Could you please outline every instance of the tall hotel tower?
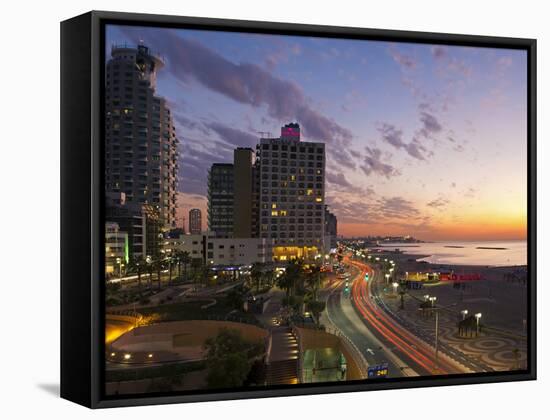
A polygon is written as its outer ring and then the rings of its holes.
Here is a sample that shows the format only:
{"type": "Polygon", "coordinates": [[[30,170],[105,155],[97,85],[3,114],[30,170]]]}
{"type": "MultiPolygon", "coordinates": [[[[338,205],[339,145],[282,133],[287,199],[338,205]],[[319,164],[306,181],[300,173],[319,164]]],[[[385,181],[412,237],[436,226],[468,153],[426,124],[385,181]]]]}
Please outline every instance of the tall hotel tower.
{"type": "Polygon", "coordinates": [[[208,230],[213,233],[218,237],[226,238],[233,237],[234,223],[234,165],[226,163],[214,163],[211,167],[208,174],[208,203],[207,214],[208,230]]]}
{"type": "Polygon", "coordinates": [[[189,211],[189,233],[193,235],[200,234],[201,234],[202,230],[202,214],[200,209],[194,208],[189,211]]]}
{"type": "Polygon", "coordinates": [[[152,54],[146,46],[129,47],[125,46],[112,46],[111,57],[106,66],[105,108],[106,114],[105,136],[106,190],[114,193],[125,192],[127,202],[138,205],[147,204],[157,208],[163,225],[167,227],[174,227],[176,223],[178,154],[177,148],[178,142],[170,111],[165,99],[155,95],[157,71],[162,68],[164,64],[161,58],[152,54]]]}
{"type": "Polygon", "coordinates": [[[259,199],[260,237],[273,239],[273,260],[284,261],[296,258],[313,259],[324,252],[325,225],[324,221],[325,183],[325,143],[304,142],[300,140],[300,128],[298,124],[290,123],[281,128],[281,138],[261,138],[257,153],[259,159],[259,199]]]}

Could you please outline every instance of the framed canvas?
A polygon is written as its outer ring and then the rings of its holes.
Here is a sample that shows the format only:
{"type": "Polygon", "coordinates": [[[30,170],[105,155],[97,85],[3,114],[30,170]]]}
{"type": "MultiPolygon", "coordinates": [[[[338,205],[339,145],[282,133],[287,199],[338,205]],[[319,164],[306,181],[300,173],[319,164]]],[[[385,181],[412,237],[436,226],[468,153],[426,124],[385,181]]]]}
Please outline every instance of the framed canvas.
{"type": "Polygon", "coordinates": [[[90,408],[529,380],[536,379],[536,240],[535,236],[536,40],[526,39],[104,12],[90,12],[61,23],[61,396],[90,408]]]}

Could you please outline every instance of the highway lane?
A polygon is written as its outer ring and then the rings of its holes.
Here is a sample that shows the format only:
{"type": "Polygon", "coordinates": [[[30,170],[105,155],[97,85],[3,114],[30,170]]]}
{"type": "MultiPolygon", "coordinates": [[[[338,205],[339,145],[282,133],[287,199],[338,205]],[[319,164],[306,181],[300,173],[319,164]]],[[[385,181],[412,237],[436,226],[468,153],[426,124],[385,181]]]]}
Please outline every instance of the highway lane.
{"type": "MultiPolygon", "coordinates": [[[[365,359],[369,366],[375,365],[383,363],[388,363],[388,377],[417,376],[417,373],[413,370],[384,343],[379,340],[369,329],[365,323],[358,315],[353,307],[349,294],[344,293],[344,282],[342,281],[333,288],[327,299],[326,317],[325,324],[332,325],[348,338],[361,353],[365,359]]],[[[357,272],[356,277],[361,273],[357,272]]]]}
{"type": "Polygon", "coordinates": [[[352,294],[354,307],[363,319],[381,340],[385,340],[393,345],[396,353],[413,367],[419,373],[423,375],[429,375],[463,373],[471,370],[459,364],[441,352],[437,362],[435,361],[434,350],[431,346],[406,329],[378,306],[371,292],[371,286],[375,278],[375,273],[368,265],[355,261],[349,262],[361,270],[361,279],[353,281],[352,294]],[[370,281],[365,281],[362,277],[369,271],[370,281]]]}
{"type": "MultiPolygon", "coordinates": [[[[380,285],[378,284],[371,283],[371,296],[379,308],[381,309],[407,330],[433,347],[435,339],[435,328],[430,330],[420,329],[417,325],[402,317],[397,313],[391,310],[384,300],[380,298],[378,291],[380,285]]],[[[469,358],[460,351],[445,343],[440,340],[439,343],[439,351],[456,361],[468,369],[474,372],[489,372],[494,370],[490,366],[480,361],[469,358]]]]}

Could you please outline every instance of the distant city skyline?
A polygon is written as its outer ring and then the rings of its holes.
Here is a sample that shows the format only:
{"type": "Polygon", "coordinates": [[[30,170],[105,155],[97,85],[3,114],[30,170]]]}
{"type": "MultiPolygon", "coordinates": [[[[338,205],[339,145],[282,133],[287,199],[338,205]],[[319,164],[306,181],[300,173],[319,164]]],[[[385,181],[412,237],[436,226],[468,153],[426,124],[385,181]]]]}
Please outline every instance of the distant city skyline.
{"type": "Polygon", "coordinates": [[[374,235],[411,235],[423,240],[486,240],[525,239],[527,231],[527,80],[525,51],[299,37],[114,26],[108,25],[106,33],[107,57],[113,44],[142,42],[165,58],[166,66],[158,72],[157,91],[169,104],[180,141],[179,221],[194,207],[206,214],[207,172],[212,163],[231,162],[235,147],[255,147],[262,131],[277,136],[281,126],[294,120],[301,125],[303,141],[326,142],[326,202],[338,218],[338,234],[346,237],[374,235]]]}

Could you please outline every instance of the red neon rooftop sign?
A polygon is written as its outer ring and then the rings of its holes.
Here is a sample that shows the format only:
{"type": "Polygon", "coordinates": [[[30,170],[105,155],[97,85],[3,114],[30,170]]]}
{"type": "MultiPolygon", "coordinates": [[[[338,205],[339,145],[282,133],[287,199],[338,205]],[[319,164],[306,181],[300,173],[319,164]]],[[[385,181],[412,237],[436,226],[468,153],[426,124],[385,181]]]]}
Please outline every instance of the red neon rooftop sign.
{"type": "Polygon", "coordinates": [[[288,138],[300,140],[300,130],[299,128],[289,127],[282,127],[281,130],[281,137],[284,138],[288,138]]]}

